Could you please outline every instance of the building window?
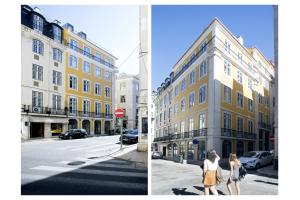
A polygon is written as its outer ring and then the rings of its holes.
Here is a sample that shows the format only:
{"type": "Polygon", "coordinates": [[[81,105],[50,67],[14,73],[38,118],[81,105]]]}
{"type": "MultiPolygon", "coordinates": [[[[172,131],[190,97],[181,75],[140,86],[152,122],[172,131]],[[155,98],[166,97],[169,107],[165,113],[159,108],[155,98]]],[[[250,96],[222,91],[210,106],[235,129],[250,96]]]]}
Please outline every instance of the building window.
{"type": "Polygon", "coordinates": [[[109,104],[105,104],[105,115],[109,115],[110,113],[110,105],[109,104]]]}
{"type": "Polygon", "coordinates": [[[90,112],[90,101],[86,100],[83,100],[83,114],[89,114],[90,112]]]}
{"type": "Polygon", "coordinates": [[[248,121],[248,133],[253,133],[253,121],[248,121]]]}
{"type": "Polygon", "coordinates": [[[243,95],[241,93],[237,93],[237,105],[242,108],[243,108],[243,95]]]}
{"type": "Polygon", "coordinates": [[[263,120],[263,113],[261,112],[259,112],[259,122],[261,122],[262,124],[263,120]]]}
{"type": "Polygon", "coordinates": [[[206,124],[206,114],[205,113],[201,113],[199,116],[199,128],[200,130],[205,128],[206,127],[205,122],[206,124]]]}
{"type": "Polygon", "coordinates": [[[184,78],[181,83],[181,90],[182,92],[185,91],[186,87],[186,82],[185,78],[184,78]]]}
{"type": "Polygon", "coordinates": [[[83,80],[83,92],[90,92],[90,81],[88,80],[83,80]]]}
{"type": "Polygon", "coordinates": [[[261,94],[259,93],[258,95],[259,99],[259,103],[262,104],[263,102],[263,98],[261,94]]]}
{"type": "Polygon", "coordinates": [[[195,83],[195,71],[192,71],[189,75],[189,84],[191,85],[195,83]]]}
{"type": "Polygon", "coordinates": [[[225,102],[230,104],[231,102],[231,88],[228,87],[224,85],[224,100],[225,102]]]}
{"type": "Polygon", "coordinates": [[[125,103],[126,102],[125,95],[121,95],[120,97],[120,101],[121,103],[125,103]]]}
{"type": "Polygon", "coordinates": [[[253,100],[249,99],[248,100],[248,110],[249,112],[253,112],[253,100]]]}
{"type": "Polygon", "coordinates": [[[84,61],[83,72],[88,73],[90,73],[91,69],[90,71],[90,63],[86,61],[84,61]]]}
{"type": "Polygon", "coordinates": [[[177,115],[178,111],[178,105],[177,103],[174,107],[174,116],[177,115]]]}
{"type": "Polygon", "coordinates": [[[174,134],[177,134],[178,130],[178,127],[176,126],[178,126],[176,122],[174,125],[174,134]]]}
{"type": "Polygon", "coordinates": [[[189,118],[189,130],[187,131],[192,132],[194,129],[194,119],[193,118],[189,118]]]}
{"type": "Polygon", "coordinates": [[[176,85],[175,88],[174,92],[175,94],[174,95],[175,97],[178,96],[179,88],[178,90],[178,85],[176,85]]]}
{"type": "Polygon", "coordinates": [[[199,92],[199,103],[204,103],[206,100],[206,86],[204,85],[200,87],[199,92]]]}
{"type": "Polygon", "coordinates": [[[181,124],[180,128],[180,132],[183,133],[184,133],[184,121],[181,121],[181,122],[180,126],[181,124]]]}
{"type": "Polygon", "coordinates": [[[102,84],[96,83],[95,84],[95,94],[97,95],[101,95],[102,94],[101,85],[102,84]]]}
{"type": "Polygon", "coordinates": [[[77,77],[73,76],[69,76],[69,87],[70,89],[74,89],[77,90],[77,77]]]}
{"type": "Polygon", "coordinates": [[[110,98],[110,88],[109,87],[105,87],[105,97],[110,98]]]}
{"type": "Polygon", "coordinates": [[[70,41],[70,48],[75,50],[76,52],[77,50],[77,41],[76,41],[72,39],[70,41]]]}
{"type": "Polygon", "coordinates": [[[185,110],[185,99],[182,99],[180,103],[180,108],[181,112],[184,112],[185,110]]]}
{"type": "Polygon", "coordinates": [[[53,93],[52,98],[52,108],[58,110],[62,109],[61,108],[61,96],[57,95],[54,95],[53,93]]]}
{"type": "Polygon", "coordinates": [[[265,104],[267,108],[269,105],[269,100],[267,95],[265,98],[265,104]]]}
{"type": "Polygon", "coordinates": [[[72,97],[69,97],[69,112],[73,114],[75,114],[77,111],[77,99],[72,97]]]}
{"type": "Polygon", "coordinates": [[[32,106],[35,107],[42,107],[43,105],[43,93],[41,92],[36,91],[32,91],[32,106]]]}
{"type": "Polygon", "coordinates": [[[32,79],[37,80],[43,81],[43,67],[35,64],[33,64],[32,67],[32,79]]]}
{"type": "Polygon", "coordinates": [[[83,51],[84,55],[89,56],[90,56],[90,48],[88,47],[84,47],[84,53],[83,51]]]}
{"type": "Polygon", "coordinates": [[[169,104],[171,104],[173,91],[172,90],[168,93],[169,97],[169,104]]]}
{"type": "Polygon", "coordinates": [[[101,68],[99,66],[95,66],[95,76],[100,77],[101,77],[101,68]]]}
{"type": "Polygon", "coordinates": [[[238,70],[237,75],[237,79],[238,83],[242,84],[242,72],[238,70]]]}
{"type": "Polygon", "coordinates": [[[252,90],[253,86],[252,81],[249,77],[248,82],[248,88],[252,90]]]}
{"type": "Polygon", "coordinates": [[[100,60],[101,58],[99,53],[97,51],[95,54],[95,60],[99,62],[100,62],[100,60]]]}
{"type": "Polygon", "coordinates": [[[53,25],[53,39],[58,42],[61,43],[61,29],[58,27],[53,25]]]}
{"type": "Polygon", "coordinates": [[[207,42],[206,41],[200,45],[200,55],[202,55],[206,50],[207,42]]]}
{"type": "Polygon", "coordinates": [[[231,129],[231,114],[229,113],[223,113],[223,127],[226,129],[231,129]]]}
{"type": "Polygon", "coordinates": [[[195,98],[195,93],[193,92],[189,94],[189,107],[193,107],[194,106],[195,98]]]}
{"type": "Polygon", "coordinates": [[[44,46],[43,42],[40,41],[36,39],[33,39],[32,51],[35,53],[42,55],[43,55],[44,47],[44,46]]]}
{"type": "Polygon", "coordinates": [[[126,82],[121,82],[120,85],[120,91],[124,91],[126,88],[126,82]]]}
{"type": "Polygon", "coordinates": [[[111,79],[111,72],[107,71],[105,73],[105,79],[108,81],[112,80],[111,79]]]}
{"type": "Polygon", "coordinates": [[[34,14],[33,17],[33,29],[38,31],[42,33],[43,32],[43,28],[44,22],[43,18],[39,16],[34,14]]]}
{"type": "Polygon", "coordinates": [[[231,49],[231,45],[226,39],[225,42],[225,51],[229,53],[230,54],[231,49]]]}
{"type": "Polygon", "coordinates": [[[96,114],[100,114],[101,112],[101,103],[97,102],[95,102],[95,112],[96,114]]]}
{"type": "Polygon", "coordinates": [[[53,70],[53,84],[58,85],[62,85],[62,73],[57,71],[53,70]]]}
{"type": "Polygon", "coordinates": [[[56,48],[53,48],[53,60],[60,62],[62,62],[62,51],[56,48]]]}
{"type": "Polygon", "coordinates": [[[200,65],[200,71],[199,69],[200,77],[200,78],[206,75],[207,73],[207,67],[206,69],[207,66],[206,61],[203,61],[200,65]]]}
{"type": "Polygon", "coordinates": [[[243,118],[237,117],[237,130],[242,132],[243,130],[243,118]]]}
{"type": "Polygon", "coordinates": [[[226,60],[224,60],[224,73],[230,76],[231,71],[230,66],[230,62],[226,60]]]}
{"type": "Polygon", "coordinates": [[[72,55],[70,55],[69,60],[70,64],[71,65],[69,66],[77,69],[78,66],[77,57],[76,57],[72,55]]]}
{"type": "Polygon", "coordinates": [[[241,53],[238,53],[238,60],[242,65],[243,59],[243,57],[241,53]]]}

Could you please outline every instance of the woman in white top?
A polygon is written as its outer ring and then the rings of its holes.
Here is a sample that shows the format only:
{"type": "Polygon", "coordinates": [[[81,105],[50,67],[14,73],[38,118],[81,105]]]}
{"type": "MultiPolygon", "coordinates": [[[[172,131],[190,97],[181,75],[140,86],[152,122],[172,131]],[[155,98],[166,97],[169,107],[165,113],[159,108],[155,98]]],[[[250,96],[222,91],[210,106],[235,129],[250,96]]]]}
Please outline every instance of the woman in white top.
{"type": "Polygon", "coordinates": [[[219,163],[220,157],[217,155],[215,150],[212,150],[207,152],[207,157],[204,161],[203,174],[203,182],[205,190],[204,193],[205,195],[209,195],[209,189],[214,195],[218,195],[218,193],[216,189],[216,183],[217,185],[216,178],[216,172],[219,165],[219,163]]]}

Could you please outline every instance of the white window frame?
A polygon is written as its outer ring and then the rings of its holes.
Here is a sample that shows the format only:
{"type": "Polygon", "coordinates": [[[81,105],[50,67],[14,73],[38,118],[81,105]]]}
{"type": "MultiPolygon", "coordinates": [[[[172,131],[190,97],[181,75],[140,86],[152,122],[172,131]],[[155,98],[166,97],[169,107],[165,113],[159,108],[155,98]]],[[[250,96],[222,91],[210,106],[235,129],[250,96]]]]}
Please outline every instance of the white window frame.
{"type": "Polygon", "coordinates": [[[254,111],[253,106],[253,100],[248,98],[248,110],[249,112],[253,112],[254,111]],[[250,104],[250,102],[252,102],[251,107],[249,106],[250,104]],[[251,108],[251,109],[250,110],[250,108],[251,108]]]}
{"type": "Polygon", "coordinates": [[[230,112],[226,111],[224,111],[223,114],[222,120],[223,128],[227,129],[231,129],[232,125],[232,114],[230,112]],[[229,118],[226,118],[229,122],[227,125],[225,122],[227,120],[225,120],[225,116],[229,116],[229,118]]]}
{"type": "Polygon", "coordinates": [[[198,92],[199,91],[199,104],[203,104],[206,103],[207,95],[207,85],[206,84],[202,84],[199,88],[198,92]],[[202,100],[201,96],[202,97],[201,95],[200,97],[201,93],[202,88],[205,88],[204,93],[204,99],[205,100],[201,101],[202,100]]]}
{"type": "Polygon", "coordinates": [[[62,96],[60,95],[52,94],[52,109],[57,110],[61,110],[61,101],[62,97],[61,99],[62,96]]]}
{"type": "Polygon", "coordinates": [[[69,57],[69,67],[71,68],[78,69],[78,58],[75,56],[70,54],[69,57]]]}
{"type": "Polygon", "coordinates": [[[34,80],[43,81],[43,66],[38,65],[36,64],[32,64],[32,79],[34,80]]]}
{"type": "Polygon", "coordinates": [[[189,101],[189,107],[193,107],[195,104],[195,92],[194,91],[189,94],[189,99],[188,97],[189,101]],[[193,98],[192,99],[192,103],[191,100],[191,94],[193,98]]]}
{"type": "Polygon", "coordinates": [[[61,50],[57,48],[53,48],[53,60],[57,61],[61,63],[62,63],[62,51],[61,50]]]}
{"type": "Polygon", "coordinates": [[[237,82],[241,84],[243,84],[243,74],[239,69],[237,72],[237,82]]]}
{"type": "Polygon", "coordinates": [[[95,76],[99,78],[102,77],[102,70],[100,66],[95,65],[95,69],[94,67],[95,71],[95,76]],[[100,72],[98,76],[97,72],[100,72]]]}
{"type": "Polygon", "coordinates": [[[77,92],[78,88],[78,77],[76,75],[70,74],[69,73],[68,82],[68,88],[74,90],[76,90],[77,92]],[[76,78],[75,86],[77,87],[74,88],[70,87],[71,76],[72,78],[76,78]]]}
{"type": "Polygon", "coordinates": [[[198,122],[199,130],[206,128],[206,114],[207,113],[203,112],[201,113],[200,113],[198,117],[200,117],[198,119],[199,121],[198,122]]]}
{"type": "Polygon", "coordinates": [[[111,98],[111,88],[107,86],[105,86],[105,97],[107,98],[111,98]],[[107,92],[106,92],[108,87],[109,91],[109,96],[107,96],[107,92]]]}
{"type": "Polygon", "coordinates": [[[231,64],[228,60],[224,60],[224,73],[228,75],[229,77],[231,74],[231,64]]]}
{"type": "Polygon", "coordinates": [[[100,96],[102,95],[102,87],[101,83],[97,82],[96,83],[95,81],[94,86],[95,95],[100,96]],[[97,93],[97,84],[99,86],[98,90],[100,91],[97,93]]]}
{"type": "Polygon", "coordinates": [[[223,91],[223,101],[229,104],[231,104],[232,100],[232,89],[229,87],[225,85],[224,84],[223,91]],[[228,87],[229,91],[228,89],[229,94],[228,97],[230,99],[226,99],[227,95],[226,94],[226,90],[228,87]]]}
{"type": "Polygon", "coordinates": [[[90,93],[91,91],[91,81],[87,79],[83,79],[82,82],[82,92],[85,93],[90,93]],[[85,91],[85,87],[87,90],[88,91],[85,91]],[[84,84],[87,83],[89,84],[84,84]]]}
{"type": "Polygon", "coordinates": [[[44,51],[44,43],[41,41],[37,39],[33,39],[32,42],[32,52],[38,54],[43,55],[44,51]]]}
{"type": "Polygon", "coordinates": [[[195,74],[195,70],[194,69],[191,73],[190,71],[189,78],[189,85],[191,85],[195,84],[195,78],[196,78],[195,74]]]}
{"type": "Polygon", "coordinates": [[[244,106],[244,96],[241,92],[237,91],[237,107],[242,108],[243,110],[244,106]],[[242,105],[239,104],[239,96],[243,97],[242,98],[242,102],[241,100],[242,105]]]}
{"type": "Polygon", "coordinates": [[[85,61],[83,63],[83,72],[86,73],[90,73],[91,71],[91,64],[89,62],[85,61]]]}
{"type": "Polygon", "coordinates": [[[52,75],[53,77],[52,82],[54,85],[58,85],[61,86],[62,84],[62,73],[58,71],[54,70],[52,71],[52,75]]]}
{"type": "Polygon", "coordinates": [[[82,102],[82,110],[83,114],[89,114],[91,111],[91,101],[88,99],[83,99],[82,102]],[[85,107],[86,104],[87,107],[85,107]]]}
{"type": "Polygon", "coordinates": [[[185,112],[186,103],[185,102],[185,98],[181,98],[180,103],[180,110],[181,112],[185,112]],[[183,101],[183,105],[182,107],[182,103],[183,101]]]}
{"type": "MultiPolygon", "coordinates": [[[[75,114],[78,110],[78,98],[73,96],[69,96],[68,101],[68,107],[69,113],[75,114]],[[77,109],[71,109],[70,108],[71,102],[73,104],[73,102],[70,100],[72,99],[76,100],[74,101],[74,107],[77,109]]],[[[73,108],[73,106],[72,104],[72,108],[73,108]]]]}
{"type": "Polygon", "coordinates": [[[200,63],[199,68],[199,77],[202,78],[206,76],[207,74],[207,60],[204,60],[200,63]]]}

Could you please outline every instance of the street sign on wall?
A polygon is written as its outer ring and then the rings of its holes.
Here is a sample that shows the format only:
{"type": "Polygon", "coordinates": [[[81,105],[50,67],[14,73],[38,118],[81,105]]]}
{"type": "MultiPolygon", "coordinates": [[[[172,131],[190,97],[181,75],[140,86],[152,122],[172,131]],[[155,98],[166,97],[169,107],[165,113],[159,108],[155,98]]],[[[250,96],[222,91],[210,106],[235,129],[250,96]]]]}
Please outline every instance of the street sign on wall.
{"type": "Polygon", "coordinates": [[[115,114],[116,118],[123,118],[124,116],[124,110],[120,108],[119,108],[115,110],[115,114]]]}

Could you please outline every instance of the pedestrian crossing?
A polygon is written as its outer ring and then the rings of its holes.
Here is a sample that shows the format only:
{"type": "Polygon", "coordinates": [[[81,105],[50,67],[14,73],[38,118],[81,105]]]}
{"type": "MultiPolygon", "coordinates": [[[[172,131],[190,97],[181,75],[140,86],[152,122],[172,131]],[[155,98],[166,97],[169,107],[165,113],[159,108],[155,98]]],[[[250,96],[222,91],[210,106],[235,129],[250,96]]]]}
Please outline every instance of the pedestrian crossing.
{"type": "Polygon", "coordinates": [[[45,194],[60,195],[78,195],[82,194],[87,195],[99,195],[103,194],[108,195],[147,195],[148,171],[146,166],[135,165],[137,164],[126,160],[116,159],[111,159],[104,161],[78,167],[70,166],[62,163],[60,164],[55,164],[51,166],[44,165],[32,167],[24,173],[22,173],[22,195],[41,195],[45,194]]]}

